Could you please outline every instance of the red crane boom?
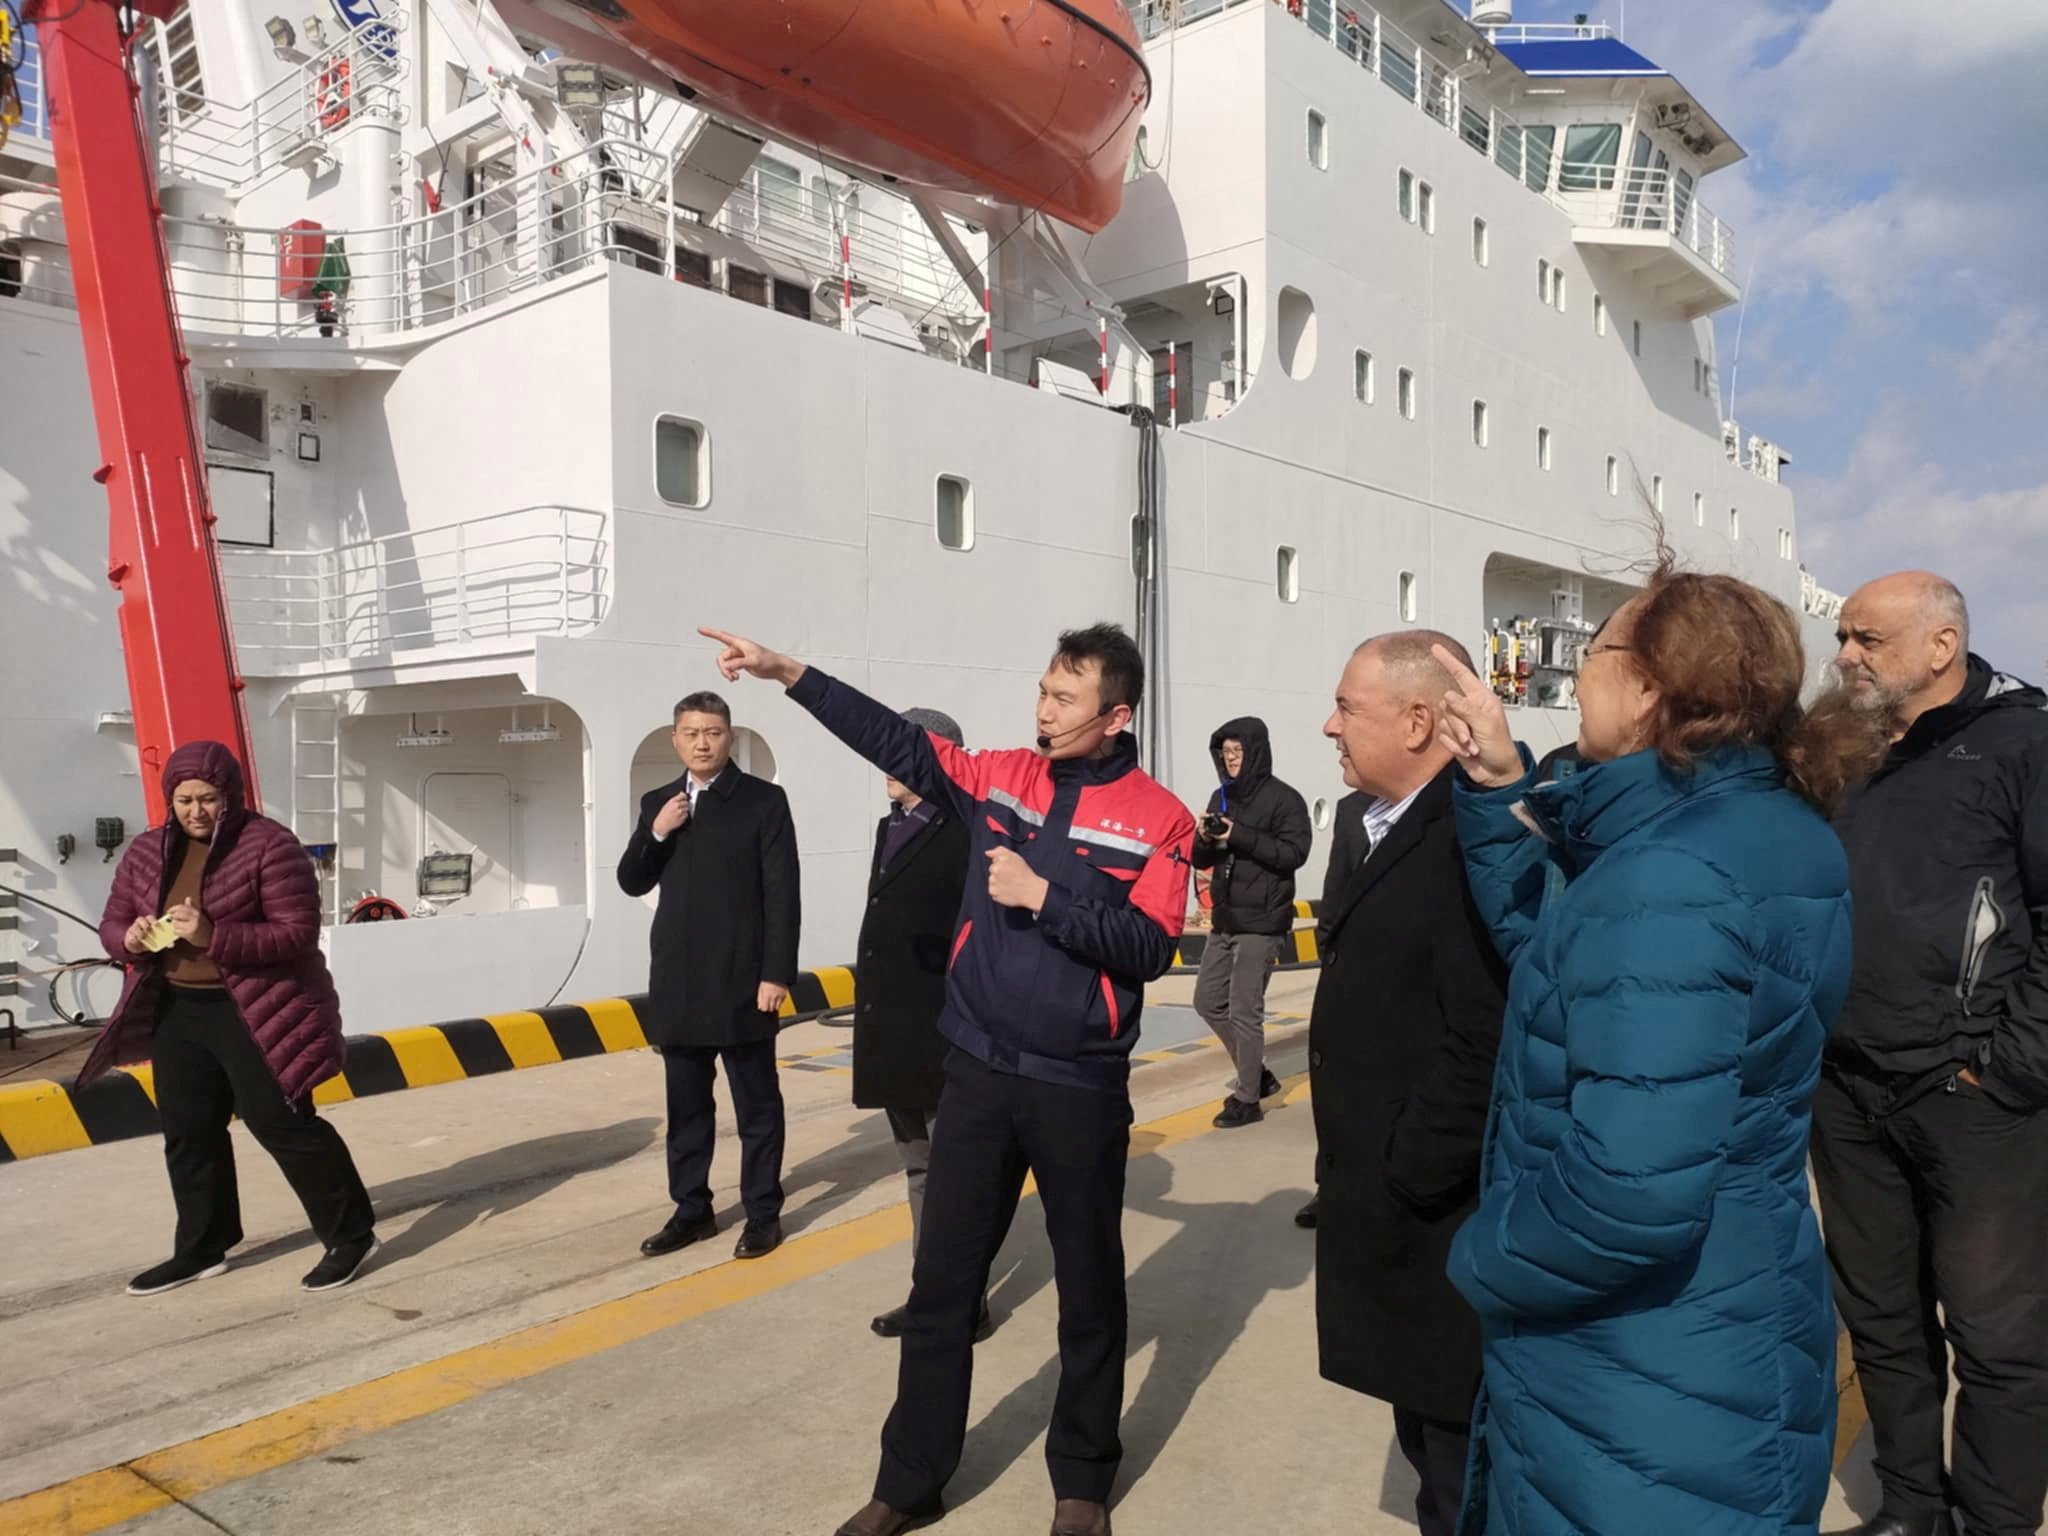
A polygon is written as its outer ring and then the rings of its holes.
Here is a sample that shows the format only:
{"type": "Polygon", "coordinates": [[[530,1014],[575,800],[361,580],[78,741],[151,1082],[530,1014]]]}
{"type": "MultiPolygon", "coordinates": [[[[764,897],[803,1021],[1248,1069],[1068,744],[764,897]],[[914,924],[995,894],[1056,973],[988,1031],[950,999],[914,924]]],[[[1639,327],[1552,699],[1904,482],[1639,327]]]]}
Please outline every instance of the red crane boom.
{"type": "MultiPolygon", "coordinates": [[[[119,618],[146,804],[153,824],[164,814],[159,779],[171,751],[186,740],[211,739],[227,743],[240,761],[253,804],[257,783],[243,694],[221,582],[212,511],[185,350],[172,293],[160,204],[130,51],[111,0],[31,0],[27,18],[38,28],[52,140],[102,460],[93,477],[106,487],[110,506],[109,578],[120,594],[119,618]]],[[[166,19],[178,9],[176,0],[137,0],[136,11],[166,19]]]]}

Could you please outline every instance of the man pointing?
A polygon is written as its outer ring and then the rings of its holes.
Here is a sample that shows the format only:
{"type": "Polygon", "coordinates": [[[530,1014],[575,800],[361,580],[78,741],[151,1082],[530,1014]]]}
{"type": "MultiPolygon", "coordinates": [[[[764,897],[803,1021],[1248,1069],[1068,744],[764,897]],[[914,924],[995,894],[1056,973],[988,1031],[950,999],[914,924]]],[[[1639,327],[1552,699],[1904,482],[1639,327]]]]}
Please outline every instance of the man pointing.
{"type": "Polygon", "coordinates": [[[1061,1376],[1046,1448],[1055,1499],[1053,1536],[1109,1536],[1108,1501],[1117,1472],[1127,1326],[1121,1215],[1131,1113],[1127,1079],[1146,983],[1167,970],[1184,921],[1193,818],[1178,800],[1138,768],[1130,726],[1143,689],[1143,657],[1121,628],[1105,624],[1063,634],[1038,689],[1035,748],[969,753],[804,663],[723,631],[700,631],[725,647],[717,662],[728,681],[744,673],[777,682],[851,748],[922,797],[951,805],[966,820],[972,837],[969,880],[954,933],[941,1032],[953,1047],[933,1139],[894,1407],[885,1425],[874,1499],[840,1527],[839,1536],[889,1536],[933,1517],[962,1453],[969,1403],[972,1344],[989,1270],[1013,1217],[1027,1171],[1035,1176],[1056,1265],[1061,1376]]]}

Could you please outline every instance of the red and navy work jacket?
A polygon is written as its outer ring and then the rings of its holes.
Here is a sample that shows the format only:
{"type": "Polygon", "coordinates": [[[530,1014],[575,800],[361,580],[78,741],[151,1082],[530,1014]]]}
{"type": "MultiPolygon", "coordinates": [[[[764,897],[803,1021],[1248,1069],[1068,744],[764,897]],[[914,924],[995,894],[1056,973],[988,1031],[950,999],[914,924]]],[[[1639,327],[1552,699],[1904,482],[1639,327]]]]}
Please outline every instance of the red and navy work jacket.
{"type": "Polygon", "coordinates": [[[812,667],[788,694],[863,757],[922,796],[954,805],[969,825],[973,853],[952,947],[941,1032],[951,1043],[997,1070],[1058,1083],[1120,1092],[1127,1085],[1130,1056],[1139,1032],[1144,985],[1168,969],[1184,924],[1194,823],[1183,803],[1137,767],[1135,742],[1122,733],[1107,757],[1052,761],[1029,749],[969,752],[925,732],[856,690],[812,667]],[[1050,886],[1040,914],[996,904],[987,893],[986,853],[1010,847],[1050,886]]]}

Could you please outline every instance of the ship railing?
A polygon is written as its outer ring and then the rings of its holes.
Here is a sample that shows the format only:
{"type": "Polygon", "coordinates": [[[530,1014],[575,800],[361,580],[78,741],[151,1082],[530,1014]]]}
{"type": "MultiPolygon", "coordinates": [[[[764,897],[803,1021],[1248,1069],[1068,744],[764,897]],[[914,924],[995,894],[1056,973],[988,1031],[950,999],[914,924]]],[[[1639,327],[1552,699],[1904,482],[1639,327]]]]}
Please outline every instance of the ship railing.
{"type": "MultiPolygon", "coordinates": [[[[443,207],[390,225],[333,232],[234,225],[206,219],[165,219],[174,294],[183,324],[192,332],[307,340],[340,337],[358,343],[398,337],[471,315],[612,261],[680,280],[711,284],[714,261],[754,274],[758,288],[729,279],[730,291],[769,303],[770,280],[841,292],[846,276],[838,233],[822,206],[741,185],[715,223],[707,226],[672,197],[677,158],[625,141],[604,140],[443,207]]],[[[980,308],[930,235],[844,208],[831,215],[846,222],[852,281],[860,292],[916,310],[942,306],[978,316],[980,308]]]]}
{"type": "Polygon", "coordinates": [[[1514,45],[1534,43],[1607,39],[1618,36],[1606,22],[1585,22],[1581,23],[1516,23],[1481,28],[1495,45],[1514,45]]]}
{"type": "Polygon", "coordinates": [[[407,71],[396,34],[407,24],[404,13],[396,10],[390,18],[356,27],[246,102],[235,106],[207,98],[202,92],[176,83],[176,69],[159,72],[159,159],[163,172],[226,188],[238,188],[285,167],[310,165],[333,135],[362,122],[404,123],[406,111],[401,83],[407,71]]]}
{"type": "MultiPolygon", "coordinates": [[[[1446,62],[1367,4],[1343,0],[1126,0],[1140,37],[1148,40],[1247,4],[1278,5],[1344,56],[1533,191],[1549,199],[1582,224],[1598,227],[1666,229],[1720,272],[1732,275],[1733,234],[1725,223],[1700,204],[1690,185],[1667,170],[1561,165],[1557,153],[1557,124],[1525,124],[1476,95],[1468,95],[1456,65],[1446,62]]],[[[1501,28],[1489,32],[1496,42],[1555,40],[1558,35],[1605,36],[1605,25],[1552,27],[1535,24],[1525,29],[1501,28]],[[1505,34],[1526,29],[1526,40],[1505,34]]]]}
{"type": "Polygon", "coordinates": [[[437,647],[574,635],[597,627],[608,611],[611,593],[609,519],[602,510],[542,504],[460,522],[361,539],[326,549],[278,550],[222,545],[222,580],[242,661],[253,672],[295,671],[437,647]]]}
{"type": "Polygon", "coordinates": [[[1559,165],[1548,185],[1548,198],[1582,228],[1666,231],[1719,272],[1732,277],[1735,256],[1733,231],[1699,200],[1690,174],[1652,167],[1624,167],[1566,162],[1559,165]]]}
{"type": "Polygon", "coordinates": [[[22,28],[19,45],[20,55],[15,67],[15,83],[21,116],[10,132],[10,137],[19,136],[44,141],[50,138],[46,98],[43,86],[39,45],[34,26],[22,28]]]}

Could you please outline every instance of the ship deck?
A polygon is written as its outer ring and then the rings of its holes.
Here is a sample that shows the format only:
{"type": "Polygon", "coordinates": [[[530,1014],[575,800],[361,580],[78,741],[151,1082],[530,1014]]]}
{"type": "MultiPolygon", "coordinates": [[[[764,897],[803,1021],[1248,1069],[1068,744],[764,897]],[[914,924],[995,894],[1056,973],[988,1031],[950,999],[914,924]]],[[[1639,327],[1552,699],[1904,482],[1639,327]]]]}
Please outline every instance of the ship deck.
{"type": "MultiPolygon", "coordinates": [[[[904,1296],[909,1232],[899,1168],[880,1115],[849,1107],[844,1029],[810,1022],[784,1034],[789,1242],[765,1261],[733,1262],[730,1235],[664,1260],[641,1259],[636,1244],[665,1217],[660,1075],[644,1052],[609,1055],[344,1104],[328,1111],[351,1143],[380,1212],[384,1252],[353,1287],[310,1297],[295,1282],[316,1256],[295,1202],[272,1164],[236,1127],[248,1239],[227,1276],[148,1300],[125,1297],[122,1284],[166,1252],[171,1218],[157,1141],[139,1139],[0,1168],[7,1245],[0,1290],[0,1532],[242,1536],[318,1529],[333,1536],[828,1532],[865,1498],[895,1373],[895,1347],[870,1335],[866,1320],[904,1296]]],[[[1187,1007],[1191,980],[1162,982],[1146,1019],[1126,1217],[1132,1323],[1118,1526],[1126,1532],[1210,1531],[1254,1516],[1263,1529],[1379,1535],[1411,1531],[1414,1487],[1383,1406],[1320,1381],[1314,1357],[1313,1237],[1289,1220],[1309,1192],[1313,1137],[1305,1074],[1305,1017],[1314,976],[1276,978],[1270,1040],[1287,1095],[1261,1126],[1212,1130],[1227,1061],[1187,1007]]],[[[942,1529],[966,1535],[1041,1529],[1050,1511],[1041,1447],[1055,1383],[1055,1292],[1036,1203],[1028,1195],[992,1285],[998,1332],[978,1350],[970,1435],[942,1529]]],[[[1831,1516],[1875,1510],[1867,1437],[1851,1392],[1831,1516]]],[[[716,1186],[722,1223],[737,1228],[736,1151],[724,1109],[716,1186]]]]}

